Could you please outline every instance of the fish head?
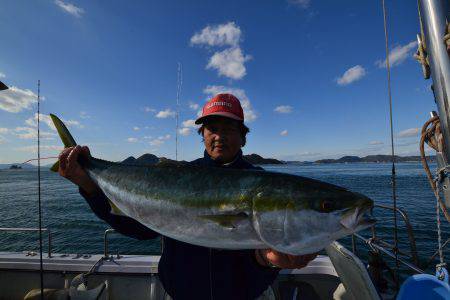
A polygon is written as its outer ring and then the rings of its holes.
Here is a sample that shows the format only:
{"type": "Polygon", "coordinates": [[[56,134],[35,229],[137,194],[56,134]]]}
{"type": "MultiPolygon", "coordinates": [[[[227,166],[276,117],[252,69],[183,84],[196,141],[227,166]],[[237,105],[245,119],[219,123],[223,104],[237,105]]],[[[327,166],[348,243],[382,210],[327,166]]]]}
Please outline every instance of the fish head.
{"type": "Polygon", "coordinates": [[[362,194],[354,193],[342,188],[325,184],[318,189],[307,189],[303,186],[298,192],[287,193],[276,209],[254,212],[254,227],[263,242],[271,248],[284,253],[299,255],[313,253],[321,250],[332,242],[343,237],[373,225],[375,221],[366,216],[373,206],[373,201],[362,194]]]}

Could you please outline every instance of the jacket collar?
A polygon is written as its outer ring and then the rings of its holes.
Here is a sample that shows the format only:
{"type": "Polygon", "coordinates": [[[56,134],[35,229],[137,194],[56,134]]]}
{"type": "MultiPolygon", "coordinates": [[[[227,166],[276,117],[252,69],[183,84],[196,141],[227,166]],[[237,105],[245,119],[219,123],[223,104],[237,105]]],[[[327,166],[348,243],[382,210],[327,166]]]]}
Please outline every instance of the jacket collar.
{"type": "Polygon", "coordinates": [[[243,157],[242,149],[241,151],[240,149],[236,156],[231,162],[223,164],[216,161],[212,159],[205,149],[204,154],[204,159],[207,165],[220,167],[233,168],[238,166],[242,163],[243,157]]]}

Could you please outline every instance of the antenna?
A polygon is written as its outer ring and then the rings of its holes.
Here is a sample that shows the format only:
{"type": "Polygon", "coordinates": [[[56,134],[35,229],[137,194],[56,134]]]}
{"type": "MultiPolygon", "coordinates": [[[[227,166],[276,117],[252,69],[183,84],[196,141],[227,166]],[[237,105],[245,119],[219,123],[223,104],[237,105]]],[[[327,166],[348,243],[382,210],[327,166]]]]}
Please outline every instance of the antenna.
{"type": "Polygon", "coordinates": [[[182,82],[182,65],[179,61],[178,63],[177,82],[177,86],[176,103],[177,107],[176,112],[176,136],[175,134],[176,142],[176,149],[175,157],[178,162],[178,144],[179,124],[179,120],[180,104],[179,100],[181,92],[182,82]]]}

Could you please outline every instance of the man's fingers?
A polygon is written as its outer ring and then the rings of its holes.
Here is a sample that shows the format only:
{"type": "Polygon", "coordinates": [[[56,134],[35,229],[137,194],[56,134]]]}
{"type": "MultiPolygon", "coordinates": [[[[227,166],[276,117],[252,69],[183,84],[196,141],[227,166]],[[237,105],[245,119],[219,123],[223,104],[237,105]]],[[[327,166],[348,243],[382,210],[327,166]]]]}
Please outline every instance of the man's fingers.
{"type": "Polygon", "coordinates": [[[71,151],[72,151],[73,147],[69,147],[69,148],[64,149],[60,154],[58,158],[59,162],[59,166],[60,166],[59,170],[64,172],[67,166],[67,158],[71,151]]]}
{"type": "Polygon", "coordinates": [[[79,155],[81,151],[81,147],[77,145],[77,146],[74,147],[70,153],[67,158],[67,167],[69,170],[75,167],[77,164],[78,155],[79,155]]]}

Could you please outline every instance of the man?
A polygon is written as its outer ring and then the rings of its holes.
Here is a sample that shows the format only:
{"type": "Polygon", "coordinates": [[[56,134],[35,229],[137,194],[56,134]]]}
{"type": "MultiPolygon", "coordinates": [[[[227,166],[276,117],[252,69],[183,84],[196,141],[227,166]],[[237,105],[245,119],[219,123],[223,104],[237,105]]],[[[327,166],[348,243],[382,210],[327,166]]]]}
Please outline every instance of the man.
{"type": "MultiPolygon", "coordinates": [[[[301,256],[288,255],[272,250],[223,250],[206,248],[181,242],[164,236],[164,249],[159,264],[159,277],[167,293],[175,299],[254,299],[263,293],[275,279],[281,268],[303,268],[316,254],[301,256]]],[[[193,161],[192,164],[215,167],[241,169],[263,169],[252,165],[243,159],[241,148],[246,144],[246,134],[250,131],[244,124],[244,117],[242,108],[238,99],[230,94],[219,94],[206,103],[203,109],[201,117],[196,120],[196,124],[202,124],[198,131],[203,137],[205,148],[204,157],[193,161]]],[[[76,146],[64,150],[60,156],[60,175],[67,178],[79,186],[81,195],[85,198],[96,215],[111,225],[117,231],[125,235],[139,239],[152,239],[160,235],[132,219],[124,216],[112,214],[111,209],[106,197],[76,161],[79,155],[90,155],[87,147],[76,146]]]]}

